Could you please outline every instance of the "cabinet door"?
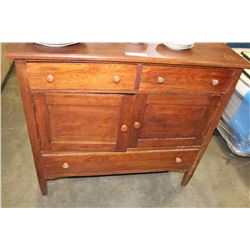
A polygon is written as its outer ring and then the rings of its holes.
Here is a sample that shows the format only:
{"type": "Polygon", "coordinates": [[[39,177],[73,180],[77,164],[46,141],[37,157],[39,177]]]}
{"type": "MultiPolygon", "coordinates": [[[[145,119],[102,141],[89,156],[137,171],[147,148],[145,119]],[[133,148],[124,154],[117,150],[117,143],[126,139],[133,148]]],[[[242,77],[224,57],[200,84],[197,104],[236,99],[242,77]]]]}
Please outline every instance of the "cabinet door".
{"type": "Polygon", "coordinates": [[[155,94],[149,95],[139,94],[136,99],[135,106],[135,110],[133,120],[133,127],[129,147],[148,148],[175,146],[184,146],[201,145],[203,137],[209,125],[211,119],[218,105],[219,100],[219,96],[199,95],[167,94],[155,94]]]}
{"type": "Polygon", "coordinates": [[[122,151],[126,150],[128,139],[128,129],[131,125],[132,109],[134,96],[110,94],[89,94],[41,93],[36,93],[32,95],[33,100],[38,134],[42,151],[73,151],[77,150],[86,151],[122,151]]]}

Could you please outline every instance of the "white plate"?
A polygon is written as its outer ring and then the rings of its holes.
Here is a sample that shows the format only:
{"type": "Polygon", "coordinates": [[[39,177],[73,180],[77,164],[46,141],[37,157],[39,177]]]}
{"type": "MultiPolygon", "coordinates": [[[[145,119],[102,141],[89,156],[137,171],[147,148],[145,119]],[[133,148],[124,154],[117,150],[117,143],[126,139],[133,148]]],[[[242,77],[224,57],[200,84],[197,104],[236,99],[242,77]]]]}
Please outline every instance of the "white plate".
{"type": "Polygon", "coordinates": [[[76,42],[62,43],[50,43],[40,42],[36,42],[37,44],[46,46],[51,47],[63,47],[72,45],[77,44],[76,42]]]}
{"type": "Polygon", "coordinates": [[[164,45],[173,50],[183,50],[190,49],[194,47],[194,43],[163,43],[164,45]]]}

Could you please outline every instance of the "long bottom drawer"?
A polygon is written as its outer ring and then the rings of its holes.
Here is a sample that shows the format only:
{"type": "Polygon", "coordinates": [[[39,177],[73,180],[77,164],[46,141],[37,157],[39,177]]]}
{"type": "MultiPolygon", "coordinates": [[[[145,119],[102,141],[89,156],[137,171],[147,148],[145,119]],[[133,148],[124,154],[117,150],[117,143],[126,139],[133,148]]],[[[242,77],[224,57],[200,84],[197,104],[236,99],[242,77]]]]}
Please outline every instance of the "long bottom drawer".
{"type": "Polygon", "coordinates": [[[153,151],[141,151],[119,152],[88,153],[80,153],[48,154],[43,154],[42,159],[46,178],[51,179],[69,176],[85,176],[106,175],[115,174],[138,173],[170,171],[185,171],[189,170],[196,157],[198,150],[192,149],[188,150],[171,150],[165,151],[161,150],[153,151]]]}

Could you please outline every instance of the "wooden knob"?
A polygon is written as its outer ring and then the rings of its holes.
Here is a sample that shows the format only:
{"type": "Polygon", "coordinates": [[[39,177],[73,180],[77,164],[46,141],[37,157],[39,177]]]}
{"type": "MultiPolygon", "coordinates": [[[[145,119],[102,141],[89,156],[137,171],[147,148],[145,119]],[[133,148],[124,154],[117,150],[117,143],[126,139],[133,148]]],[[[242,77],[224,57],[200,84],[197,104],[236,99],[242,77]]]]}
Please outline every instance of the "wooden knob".
{"type": "Polygon", "coordinates": [[[54,82],[54,76],[50,74],[47,76],[47,81],[50,83],[54,82]]]}
{"type": "Polygon", "coordinates": [[[134,122],[133,127],[135,128],[133,129],[137,129],[141,128],[141,124],[138,122],[134,122]]]}
{"type": "Polygon", "coordinates": [[[219,80],[215,79],[212,80],[212,85],[215,86],[219,84],[219,80]]]}
{"type": "Polygon", "coordinates": [[[182,159],[178,157],[176,157],[176,163],[181,163],[182,161],[182,159]]]}
{"type": "Polygon", "coordinates": [[[113,78],[113,82],[115,83],[119,83],[121,79],[120,78],[118,75],[114,75],[113,78]]]}
{"type": "Polygon", "coordinates": [[[62,167],[65,169],[67,169],[71,166],[66,162],[64,163],[63,163],[62,167]]]}
{"type": "Polygon", "coordinates": [[[157,83],[159,84],[163,84],[165,80],[164,77],[159,76],[158,78],[157,76],[157,83]]]}
{"type": "Polygon", "coordinates": [[[121,126],[121,132],[126,133],[128,130],[128,126],[124,124],[121,126]]]}

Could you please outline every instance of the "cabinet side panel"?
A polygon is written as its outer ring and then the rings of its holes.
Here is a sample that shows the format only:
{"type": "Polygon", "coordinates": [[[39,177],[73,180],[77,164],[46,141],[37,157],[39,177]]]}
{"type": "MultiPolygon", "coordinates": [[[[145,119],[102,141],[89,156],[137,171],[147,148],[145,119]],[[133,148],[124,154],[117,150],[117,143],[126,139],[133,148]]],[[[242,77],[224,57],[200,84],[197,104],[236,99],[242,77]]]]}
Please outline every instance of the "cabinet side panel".
{"type": "Polygon", "coordinates": [[[210,141],[214,131],[225,108],[227,104],[230,99],[235,88],[237,82],[242,72],[242,70],[235,70],[234,72],[228,88],[225,95],[221,97],[219,105],[218,105],[213,117],[211,120],[210,125],[204,137],[202,145],[200,150],[190,170],[187,172],[185,174],[182,181],[182,185],[186,185],[189,181],[193,175],[201,158],[203,155],[210,141]]]}
{"type": "Polygon", "coordinates": [[[27,82],[26,73],[26,63],[25,61],[17,60],[15,63],[16,67],[17,75],[19,82],[20,88],[23,104],[26,121],[27,126],[33,154],[34,159],[38,178],[40,187],[43,194],[47,194],[47,186],[43,168],[41,162],[39,141],[37,133],[33,107],[30,93],[27,82]]]}

